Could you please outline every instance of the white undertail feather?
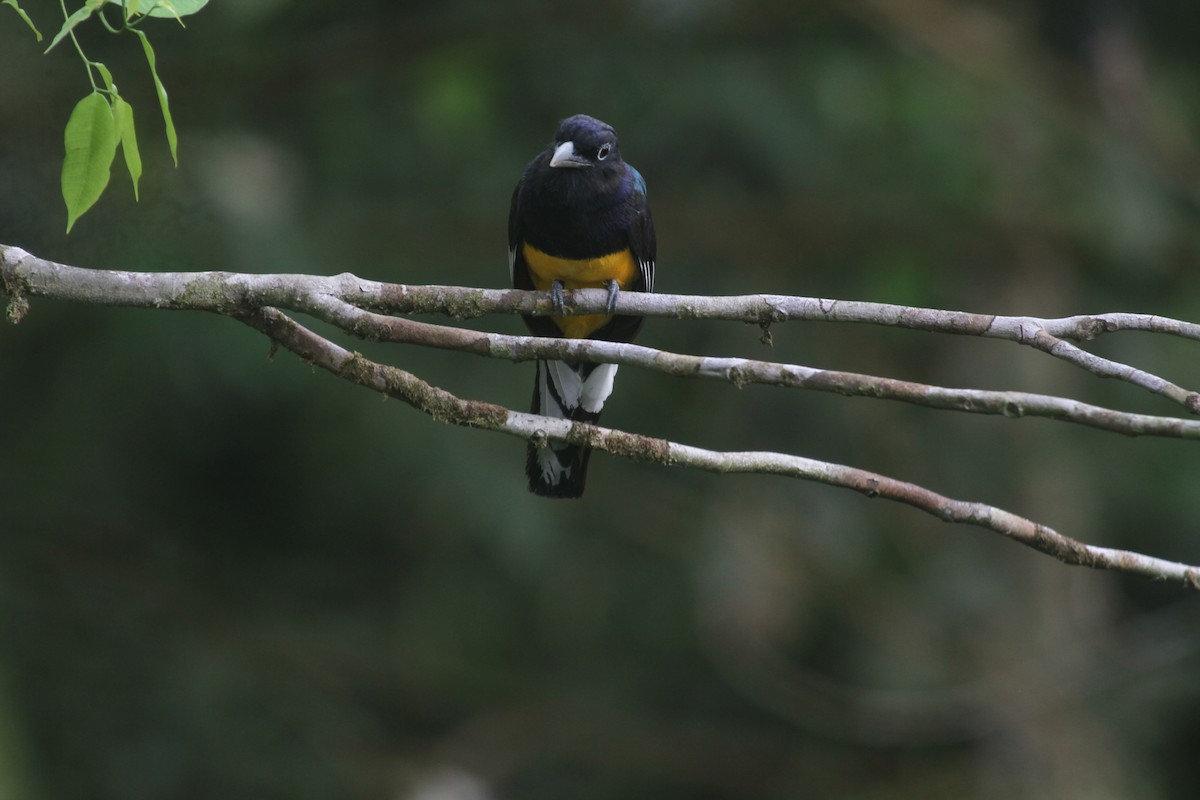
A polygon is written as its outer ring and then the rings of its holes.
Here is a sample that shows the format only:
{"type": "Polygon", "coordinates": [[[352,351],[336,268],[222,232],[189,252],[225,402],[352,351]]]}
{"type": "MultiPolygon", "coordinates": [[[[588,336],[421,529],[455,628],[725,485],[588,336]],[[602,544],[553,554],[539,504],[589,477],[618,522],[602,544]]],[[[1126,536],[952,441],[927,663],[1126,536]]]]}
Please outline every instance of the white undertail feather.
{"type": "MultiPolygon", "coordinates": [[[[572,412],[581,407],[587,413],[598,414],[612,391],[618,366],[613,364],[602,364],[595,367],[585,381],[571,365],[564,362],[538,360],[537,368],[539,410],[542,415],[566,419],[572,412]]],[[[550,444],[536,449],[536,460],[542,481],[547,485],[556,486],[570,478],[573,465],[564,465],[557,454],[570,446],[562,444],[550,444]]]]}
{"type": "Polygon", "coordinates": [[[563,410],[569,411],[579,406],[579,400],[582,389],[582,380],[580,376],[570,365],[560,361],[545,361],[546,365],[553,381],[555,391],[562,403],[563,410]]]}
{"type": "Polygon", "coordinates": [[[596,367],[586,381],[583,382],[580,398],[580,404],[588,413],[599,413],[612,391],[617,368],[616,364],[601,364],[596,367]]]}
{"type": "MultiPolygon", "coordinates": [[[[563,383],[571,386],[571,378],[574,377],[574,396],[578,395],[579,378],[563,362],[538,360],[537,365],[537,372],[540,414],[560,418],[566,417],[570,407],[564,409],[557,398],[564,397],[563,383]]],[[[549,485],[557,485],[570,477],[571,467],[563,464],[556,455],[556,451],[563,449],[563,445],[552,444],[537,449],[536,458],[542,481],[549,485]]]]}
{"type": "Polygon", "coordinates": [[[546,369],[547,362],[538,360],[537,365],[538,369],[537,373],[539,397],[539,410],[542,415],[560,418],[566,416],[551,388],[546,369]]]}
{"type": "Polygon", "coordinates": [[[612,392],[617,368],[616,364],[602,364],[596,366],[585,381],[570,364],[559,361],[539,361],[539,396],[541,400],[541,413],[548,416],[564,417],[576,408],[582,407],[584,411],[594,414],[601,411],[605,402],[612,392]]]}

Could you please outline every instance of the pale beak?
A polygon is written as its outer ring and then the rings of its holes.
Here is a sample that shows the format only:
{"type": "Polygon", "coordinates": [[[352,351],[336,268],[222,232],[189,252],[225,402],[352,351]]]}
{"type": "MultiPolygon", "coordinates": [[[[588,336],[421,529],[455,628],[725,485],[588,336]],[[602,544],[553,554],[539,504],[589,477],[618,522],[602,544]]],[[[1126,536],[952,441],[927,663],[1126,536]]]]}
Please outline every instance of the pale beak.
{"type": "Polygon", "coordinates": [[[593,165],[584,158],[580,157],[575,154],[574,142],[566,141],[556,147],[549,163],[550,168],[565,167],[572,168],[589,167],[593,165]]]}

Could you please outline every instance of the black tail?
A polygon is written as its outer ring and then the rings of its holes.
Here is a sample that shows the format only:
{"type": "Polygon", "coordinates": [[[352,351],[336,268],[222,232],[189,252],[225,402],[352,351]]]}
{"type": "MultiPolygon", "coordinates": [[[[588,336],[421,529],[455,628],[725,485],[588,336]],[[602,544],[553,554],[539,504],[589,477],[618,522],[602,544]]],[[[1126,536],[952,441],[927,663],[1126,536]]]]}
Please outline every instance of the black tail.
{"type": "Polygon", "coordinates": [[[562,445],[558,450],[553,444],[540,449],[531,444],[527,450],[526,472],[529,479],[530,492],[543,497],[572,499],[581,497],[585,488],[587,467],[592,448],[573,445],[562,445]],[[544,459],[555,459],[556,465],[552,468],[559,474],[556,479],[553,473],[543,472],[544,459]]]}
{"type": "MultiPolygon", "coordinates": [[[[590,423],[597,423],[604,402],[611,390],[617,366],[588,364],[569,365],[563,362],[538,360],[531,413],[590,423]]],[[[540,496],[560,498],[578,498],[583,494],[591,448],[575,445],[550,443],[540,447],[530,444],[527,450],[526,470],[530,491],[540,496]]]]}

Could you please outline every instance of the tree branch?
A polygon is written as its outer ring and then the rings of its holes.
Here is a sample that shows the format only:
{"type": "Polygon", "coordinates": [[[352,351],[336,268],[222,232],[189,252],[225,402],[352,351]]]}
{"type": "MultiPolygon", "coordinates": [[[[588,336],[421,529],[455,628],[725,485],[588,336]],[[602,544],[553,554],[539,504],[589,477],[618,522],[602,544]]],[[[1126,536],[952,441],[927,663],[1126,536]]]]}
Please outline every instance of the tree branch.
{"type": "Polygon", "coordinates": [[[918,508],[944,521],[968,524],[986,528],[1069,564],[1134,573],[1177,582],[1189,588],[1200,589],[1200,568],[1126,551],[1086,545],[1028,519],[985,504],[951,499],[919,486],[860,469],[774,452],[719,452],[588,424],[512,411],[495,404],[461,399],[399,368],[377,363],[326,340],[276,309],[268,308],[239,318],[306,361],[345,379],[403,401],[442,422],[502,432],[531,442],[560,442],[587,446],[637,461],[697,468],[712,472],[774,474],[851,489],[872,498],[880,497],[918,508]]]}
{"type": "MultiPolygon", "coordinates": [[[[87,270],[38,259],[17,248],[0,246],[0,276],[11,291],[10,318],[19,319],[27,305],[26,294],[109,305],[209,311],[224,314],[270,306],[310,314],[363,338],[443,348],[516,361],[546,358],[631,365],[678,376],[724,380],[740,385],[755,383],[901,401],[929,407],[973,413],[1045,417],[1132,436],[1147,435],[1177,438],[1200,438],[1200,421],[1124,412],[1058,397],[1032,393],[949,388],[868,375],[741,358],[713,358],[677,354],[636,345],[588,340],[543,339],[471,331],[377,314],[364,309],[448,314],[459,319],[489,313],[551,313],[543,293],[377,283],[345,273],[331,277],[304,275],[251,275],[219,272],[163,273],[87,270]]],[[[626,293],[618,297],[619,311],[680,318],[708,318],[744,321],[823,320],[879,324],[939,332],[991,336],[1026,343],[1077,363],[1095,374],[1120,377],[1121,371],[1132,381],[1189,404],[1190,393],[1142,371],[1097,358],[1069,344],[1065,339],[1085,339],[1114,330],[1145,330],[1200,339],[1200,326],[1151,315],[1111,314],[1049,320],[981,315],[879,304],[764,295],[720,298],[626,293]]],[[[572,313],[602,312],[608,296],[601,290],[568,293],[572,313]]]]}
{"type": "Polygon", "coordinates": [[[1132,436],[1143,435],[1193,439],[1200,438],[1200,421],[1124,412],[1058,397],[1033,393],[949,388],[856,373],[817,369],[804,366],[733,357],[709,357],[680,354],[628,343],[509,335],[474,331],[371,313],[327,294],[303,311],[366,340],[411,344],[458,351],[519,362],[539,358],[630,365],[674,376],[723,380],[737,385],[762,384],[900,401],[933,408],[1012,417],[1035,416],[1065,421],[1132,436]]]}
{"type": "MultiPolygon", "coordinates": [[[[272,306],[310,313],[316,297],[334,297],[358,307],[384,313],[436,313],[462,319],[493,313],[551,315],[554,311],[545,293],[443,286],[414,286],[371,281],[346,273],[330,276],[214,272],[154,273],[83,269],[43,260],[15,247],[0,245],[0,277],[12,297],[8,313],[19,320],[27,294],[106,305],[229,312],[236,309],[272,306]]],[[[720,319],[768,325],[789,320],[860,323],[1007,340],[1037,349],[1102,377],[1115,378],[1168,398],[1193,413],[1200,413],[1200,395],[1143,370],[1089,353],[1070,342],[1091,340],[1103,333],[1138,330],[1200,340],[1200,325],[1153,315],[1122,313],[1083,315],[1055,319],[981,314],[864,302],[772,295],[717,297],[624,292],[618,296],[616,309],[620,314],[685,319],[720,319]]],[[[566,291],[568,315],[606,313],[607,295],[602,289],[566,291]]]]}
{"type": "MultiPolygon", "coordinates": [[[[739,385],[752,382],[901,400],[935,407],[994,414],[1045,416],[1121,433],[1200,438],[1200,422],[1122,412],[1046,395],[937,387],[885,378],[745,359],[687,356],[635,345],[482,333],[387,316],[378,311],[440,313],[462,318],[488,313],[552,313],[545,293],[448,287],[416,287],[367,281],[346,273],[331,277],[304,275],[251,275],[225,272],[157,273],[88,270],[41,260],[17,248],[0,245],[0,284],[9,296],[8,317],[15,323],[28,311],[28,296],[36,295],[91,304],[207,311],[237,318],[306,360],[346,380],[400,399],[442,422],[503,432],[535,443],[562,442],[584,445],[631,459],[722,472],[775,474],[842,487],[913,506],[946,521],[984,527],[1067,563],[1140,574],[1200,589],[1200,568],[1130,552],[1087,545],[1010,512],[984,504],[951,499],[919,486],[856,468],[771,452],[718,452],[588,424],[516,412],[494,404],[461,399],[401,369],[368,360],[312,332],[278,309],[307,313],[364,338],[446,348],[517,361],[539,357],[631,364],[671,374],[727,380],[739,385]]],[[[775,296],[705,297],[624,293],[618,297],[618,313],[681,318],[731,319],[767,325],[788,320],[856,322],[1005,339],[1037,348],[1103,377],[1117,377],[1197,410],[1200,397],[1151,374],[1092,355],[1070,343],[1121,330],[1142,330],[1200,340],[1200,325],[1149,315],[1119,314],[1085,315],[1052,320],[972,314],[869,303],[775,296]]],[[[607,295],[600,290],[567,292],[571,313],[603,313],[607,295]]]]}

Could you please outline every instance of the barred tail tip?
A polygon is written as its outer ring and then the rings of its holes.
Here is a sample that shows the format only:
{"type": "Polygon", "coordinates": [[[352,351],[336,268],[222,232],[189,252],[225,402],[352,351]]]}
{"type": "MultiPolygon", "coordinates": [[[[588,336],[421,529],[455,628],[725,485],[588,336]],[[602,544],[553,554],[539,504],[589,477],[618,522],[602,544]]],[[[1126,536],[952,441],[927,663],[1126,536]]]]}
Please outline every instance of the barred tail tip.
{"type": "Polygon", "coordinates": [[[587,468],[591,449],[572,445],[556,448],[552,446],[537,447],[531,443],[528,447],[526,472],[529,479],[529,488],[532,493],[543,497],[571,499],[581,497],[585,488],[587,468]]]}

